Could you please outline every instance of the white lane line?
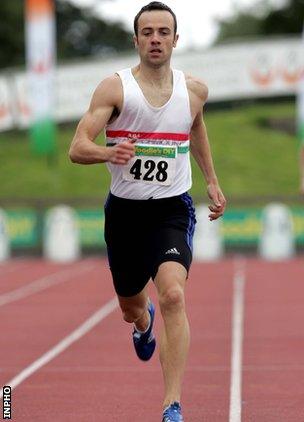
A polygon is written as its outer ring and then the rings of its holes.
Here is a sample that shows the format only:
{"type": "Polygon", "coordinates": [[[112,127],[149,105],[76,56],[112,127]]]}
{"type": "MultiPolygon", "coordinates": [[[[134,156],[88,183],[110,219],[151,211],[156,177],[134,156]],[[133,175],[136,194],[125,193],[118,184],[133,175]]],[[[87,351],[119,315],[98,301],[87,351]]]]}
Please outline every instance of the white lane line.
{"type": "MultiPolygon", "coordinates": [[[[9,381],[3,385],[10,385],[12,390],[37,371],[43,366],[50,362],[53,359],[82,337],[98,324],[101,321],[105,318],[118,307],[118,302],[116,297],[115,297],[104,305],[69,335],[62,340],[55,346],[23,370],[16,376],[9,381]]],[[[3,397],[3,389],[1,389],[0,394],[0,399],[4,398],[3,397]]]]}
{"type": "Polygon", "coordinates": [[[241,258],[237,258],[235,262],[235,266],[233,284],[233,296],[232,319],[232,339],[231,362],[230,400],[230,405],[229,422],[241,422],[242,382],[242,356],[243,334],[244,306],[245,269],[245,260],[241,258]]]}
{"type": "Polygon", "coordinates": [[[19,300],[46,289],[52,286],[66,281],[70,279],[74,276],[77,276],[82,273],[88,271],[94,267],[93,263],[83,262],[79,264],[76,264],[72,267],[38,279],[26,285],[19,288],[0,295],[0,307],[12,302],[19,300]]]}

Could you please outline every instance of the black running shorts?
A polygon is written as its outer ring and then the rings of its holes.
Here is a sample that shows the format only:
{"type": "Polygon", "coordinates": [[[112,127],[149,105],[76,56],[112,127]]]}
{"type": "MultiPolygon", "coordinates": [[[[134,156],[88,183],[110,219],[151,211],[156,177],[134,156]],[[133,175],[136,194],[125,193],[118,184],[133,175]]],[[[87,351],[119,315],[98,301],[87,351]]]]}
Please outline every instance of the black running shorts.
{"type": "Polygon", "coordinates": [[[154,279],[161,263],[168,261],[174,261],[183,265],[188,273],[192,259],[192,242],[195,224],[195,213],[192,200],[188,192],[178,196],[162,199],[134,200],[119,198],[110,193],[105,205],[105,239],[107,246],[108,258],[116,293],[121,296],[128,297],[135,295],[142,291],[150,278],[154,279]]]}

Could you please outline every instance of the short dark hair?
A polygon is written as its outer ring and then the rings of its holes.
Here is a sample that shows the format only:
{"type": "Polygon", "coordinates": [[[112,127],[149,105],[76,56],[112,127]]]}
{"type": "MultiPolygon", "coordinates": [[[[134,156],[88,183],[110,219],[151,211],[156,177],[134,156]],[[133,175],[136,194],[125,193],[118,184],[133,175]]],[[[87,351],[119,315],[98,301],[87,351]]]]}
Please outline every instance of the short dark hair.
{"type": "Polygon", "coordinates": [[[177,19],[175,14],[170,7],[165,4],[161,2],[156,1],[152,1],[141,9],[137,14],[134,19],[134,32],[137,37],[138,35],[138,22],[139,18],[142,14],[143,13],[147,11],[160,10],[168,11],[172,16],[174,20],[174,35],[176,35],[177,31],[177,19]]]}

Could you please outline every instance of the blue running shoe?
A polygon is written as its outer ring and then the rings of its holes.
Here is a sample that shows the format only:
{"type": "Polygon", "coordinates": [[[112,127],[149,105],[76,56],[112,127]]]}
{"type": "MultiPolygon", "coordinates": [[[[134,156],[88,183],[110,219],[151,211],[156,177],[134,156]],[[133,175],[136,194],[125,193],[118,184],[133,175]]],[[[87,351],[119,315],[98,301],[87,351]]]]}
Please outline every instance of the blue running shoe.
{"type": "Polygon", "coordinates": [[[163,413],[163,417],[162,422],[184,422],[183,415],[182,417],[181,411],[181,407],[179,403],[177,402],[175,402],[169,406],[165,409],[163,413]]]}
{"type": "Polygon", "coordinates": [[[148,361],[152,356],[154,352],[156,344],[156,340],[155,339],[152,331],[153,325],[154,320],[155,308],[152,302],[149,302],[148,309],[150,316],[150,325],[148,329],[145,333],[140,333],[134,328],[133,335],[132,333],[133,341],[136,353],[139,358],[144,361],[148,361]]]}

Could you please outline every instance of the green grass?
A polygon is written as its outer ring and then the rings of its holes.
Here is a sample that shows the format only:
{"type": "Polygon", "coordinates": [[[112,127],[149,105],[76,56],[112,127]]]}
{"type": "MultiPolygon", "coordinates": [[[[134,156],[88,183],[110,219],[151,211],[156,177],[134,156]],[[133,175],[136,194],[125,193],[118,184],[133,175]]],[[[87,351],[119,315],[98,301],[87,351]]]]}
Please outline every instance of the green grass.
{"type": "MultiPolygon", "coordinates": [[[[274,104],[268,105],[246,105],[224,111],[209,111],[205,116],[205,122],[207,127],[217,173],[223,190],[227,197],[252,197],[262,195],[296,195],[298,191],[298,149],[295,137],[270,129],[259,124],[262,119],[273,117],[295,117],[295,103],[274,104]]],[[[107,194],[110,178],[105,164],[86,166],[69,163],[67,153],[76,125],[58,127],[58,155],[55,164],[47,163],[46,158],[36,157],[30,152],[27,132],[21,131],[0,133],[0,177],[1,183],[0,198],[66,198],[97,199],[102,198],[107,194]]],[[[194,163],[193,168],[193,182],[192,195],[197,198],[205,196],[205,184],[200,172],[194,163]]]]}

